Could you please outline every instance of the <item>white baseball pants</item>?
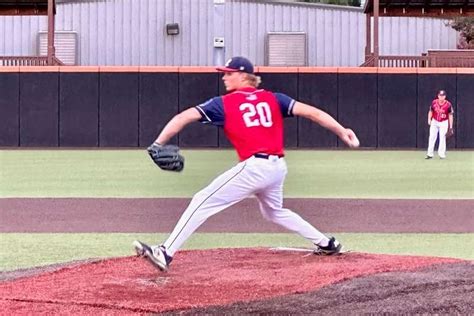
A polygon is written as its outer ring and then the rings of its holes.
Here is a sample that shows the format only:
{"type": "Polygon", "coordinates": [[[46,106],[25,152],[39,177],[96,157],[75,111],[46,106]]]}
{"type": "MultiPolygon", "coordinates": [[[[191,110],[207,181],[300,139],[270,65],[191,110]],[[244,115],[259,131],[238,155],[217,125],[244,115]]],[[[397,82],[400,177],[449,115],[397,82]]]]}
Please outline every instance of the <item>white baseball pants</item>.
{"type": "Polygon", "coordinates": [[[429,141],[427,153],[428,156],[433,157],[434,151],[434,147],[439,133],[438,154],[440,158],[446,158],[446,134],[448,130],[449,124],[447,120],[440,122],[434,119],[432,119],[430,126],[429,141]]]}
{"type": "Polygon", "coordinates": [[[287,168],[285,160],[276,156],[271,156],[267,159],[252,157],[238,164],[218,177],[210,184],[195,195],[187,208],[182,215],[169,237],[163,244],[168,255],[173,256],[196,229],[211,216],[250,196],[255,195],[259,202],[261,212],[264,218],[298,234],[316,244],[327,245],[328,238],[296,213],[283,207],[283,184],[287,172],[287,168]]]}

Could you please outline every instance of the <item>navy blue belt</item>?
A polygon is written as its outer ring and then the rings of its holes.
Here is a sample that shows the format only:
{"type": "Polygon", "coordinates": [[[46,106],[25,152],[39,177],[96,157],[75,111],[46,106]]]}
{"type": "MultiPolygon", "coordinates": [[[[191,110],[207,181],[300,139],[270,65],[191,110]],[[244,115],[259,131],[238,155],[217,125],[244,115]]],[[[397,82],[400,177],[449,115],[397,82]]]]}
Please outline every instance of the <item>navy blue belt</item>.
{"type": "Polygon", "coordinates": [[[270,156],[278,156],[280,158],[284,157],[284,155],[272,155],[261,153],[257,153],[253,155],[254,157],[259,158],[265,159],[269,159],[270,156]]]}

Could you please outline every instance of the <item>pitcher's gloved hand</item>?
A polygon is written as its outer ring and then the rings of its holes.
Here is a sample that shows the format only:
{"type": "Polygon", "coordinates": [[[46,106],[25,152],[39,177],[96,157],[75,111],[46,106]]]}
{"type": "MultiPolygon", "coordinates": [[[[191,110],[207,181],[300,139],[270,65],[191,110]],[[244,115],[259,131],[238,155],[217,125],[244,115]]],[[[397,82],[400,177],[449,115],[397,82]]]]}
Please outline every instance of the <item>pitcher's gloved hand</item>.
{"type": "Polygon", "coordinates": [[[148,152],[151,158],[157,166],[161,168],[162,170],[179,172],[183,170],[184,166],[184,157],[179,154],[179,147],[175,145],[161,145],[157,143],[152,143],[147,149],[148,152]]]}

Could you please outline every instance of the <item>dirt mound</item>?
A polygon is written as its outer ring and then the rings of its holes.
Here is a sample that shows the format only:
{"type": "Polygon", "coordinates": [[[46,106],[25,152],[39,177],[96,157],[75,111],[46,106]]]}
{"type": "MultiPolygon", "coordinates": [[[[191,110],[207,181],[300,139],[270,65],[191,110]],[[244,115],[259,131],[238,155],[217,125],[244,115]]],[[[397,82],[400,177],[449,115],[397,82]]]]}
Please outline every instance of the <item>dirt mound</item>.
{"type": "MultiPolygon", "coordinates": [[[[252,302],[272,299],[281,301],[284,296],[293,294],[308,295],[335,283],[348,284],[351,280],[365,276],[390,272],[412,271],[436,264],[462,262],[455,259],[362,254],[352,253],[331,257],[316,256],[293,252],[276,252],[261,248],[251,249],[222,249],[180,252],[176,257],[169,273],[157,272],[142,259],[134,257],[118,258],[66,267],[36,275],[0,283],[0,309],[7,313],[97,313],[113,314],[117,313],[138,314],[144,313],[174,311],[230,305],[237,302],[252,302]]],[[[373,286],[368,284],[358,287],[361,295],[373,286]]],[[[294,312],[303,312],[297,308],[294,312]]],[[[229,310],[237,313],[241,310],[229,310]]]]}
{"type": "Polygon", "coordinates": [[[323,314],[335,315],[387,314],[398,315],[429,314],[460,315],[469,315],[474,309],[474,302],[472,298],[474,294],[474,270],[471,262],[436,265],[420,270],[405,272],[391,272],[359,277],[324,287],[316,291],[282,296],[265,300],[252,302],[236,303],[229,305],[169,312],[165,314],[193,315],[198,314],[214,315],[271,314],[323,314]]]}

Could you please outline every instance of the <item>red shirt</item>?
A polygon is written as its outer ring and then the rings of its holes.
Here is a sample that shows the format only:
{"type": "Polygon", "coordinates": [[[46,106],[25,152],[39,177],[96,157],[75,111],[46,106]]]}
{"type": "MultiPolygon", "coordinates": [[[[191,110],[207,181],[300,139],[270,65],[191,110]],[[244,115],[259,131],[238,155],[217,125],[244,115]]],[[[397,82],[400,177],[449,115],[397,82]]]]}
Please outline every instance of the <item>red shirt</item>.
{"type": "Polygon", "coordinates": [[[247,87],[235,91],[221,97],[214,98],[196,107],[201,112],[202,118],[200,122],[223,126],[225,134],[236,150],[240,160],[242,161],[250,157],[254,154],[259,153],[284,156],[283,123],[283,117],[292,116],[292,108],[295,101],[289,97],[283,94],[270,92],[262,89],[256,89],[251,87],[247,87]]]}
{"type": "Polygon", "coordinates": [[[449,119],[448,118],[449,114],[453,112],[452,106],[450,102],[446,100],[443,104],[440,104],[438,99],[434,99],[436,100],[433,100],[431,105],[430,110],[432,114],[432,118],[439,122],[440,122],[444,121],[449,119]]]}

